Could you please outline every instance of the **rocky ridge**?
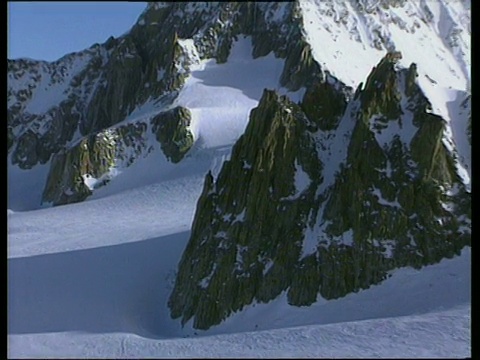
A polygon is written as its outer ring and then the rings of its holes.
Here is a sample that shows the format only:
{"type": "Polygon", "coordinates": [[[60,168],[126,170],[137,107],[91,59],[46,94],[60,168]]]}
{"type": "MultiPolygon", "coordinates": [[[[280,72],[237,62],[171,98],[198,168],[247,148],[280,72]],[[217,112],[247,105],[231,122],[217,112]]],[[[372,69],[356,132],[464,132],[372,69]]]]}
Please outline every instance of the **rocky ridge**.
{"type": "Polygon", "coordinates": [[[289,305],[310,306],[317,298],[334,299],[383,281],[392,269],[404,266],[420,267],[458,254],[463,247],[470,244],[471,229],[470,194],[456,172],[453,156],[442,142],[445,120],[429,112],[430,103],[416,83],[417,71],[415,63],[407,69],[397,69],[395,64],[401,53],[388,53],[372,71],[365,83],[359,86],[353,98],[346,102],[332,80],[310,86],[300,106],[266,89],[258,107],[253,111],[245,133],[234,146],[230,160],[226,162],[217,178],[207,173],[203,192],[198,202],[190,240],[181,260],[175,286],[169,301],[172,317],[182,317],[182,325],[193,319],[193,328],[206,329],[253,302],[269,302],[286,290],[289,305]]]}
{"type": "MultiPolygon", "coordinates": [[[[177,112],[174,116],[183,117],[174,124],[168,114],[174,106],[174,101],[189,74],[191,62],[214,57],[219,64],[227,60],[232,43],[241,34],[251,36],[254,45],[253,58],[273,52],[278,56],[288,58],[280,82],[290,88],[297,88],[306,81],[306,75],[311,73],[309,67],[315,66],[308,57],[308,44],[294,40],[300,38],[300,27],[296,3],[279,4],[221,3],[149,3],[134,27],[125,35],[117,39],[111,38],[103,45],[96,44],[83,52],[70,54],[52,63],[25,59],[8,60],[8,149],[11,165],[26,170],[41,164],[50,164],[51,170],[46,181],[43,201],[54,205],[83,200],[93,191],[85,184],[81,185],[85,170],[92,169],[88,175],[92,177],[107,177],[111,169],[100,164],[73,166],[72,159],[78,158],[79,142],[89,142],[92,137],[103,138],[114,132],[118,147],[124,149],[128,140],[121,138],[125,132],[121,130],[124,122],[134,123],[136,119],[131,119],[136,110],[153,101],[155,110],[136,125],[144,130],[162,128],[169,131],[177,131],[183,142],[179,151],[172,144],[172,134],[155,136],[167,158],[174,163],[180,161],[194,142],[193,135],[189,130],[188,110],[177,112]],[[169,124],[159,125],[162,118],[169,124]],[[298,25],[285,27],[285,22],[298,25]],[[70,174],[64,178],[58,176],[64,173],[70,174]],[[277,12],[282,12],[285,18],[279,17],[277,12]]],[[[99,158],[109,151],[100,141],[94,146],[85,148],[91,158],[99,158]]]]}

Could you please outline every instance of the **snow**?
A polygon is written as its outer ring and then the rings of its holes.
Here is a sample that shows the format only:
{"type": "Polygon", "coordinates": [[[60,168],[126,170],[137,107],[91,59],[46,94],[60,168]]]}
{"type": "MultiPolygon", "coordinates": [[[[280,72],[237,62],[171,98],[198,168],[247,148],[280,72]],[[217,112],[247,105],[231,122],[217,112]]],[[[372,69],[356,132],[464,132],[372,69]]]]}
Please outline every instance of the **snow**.
{"type": "Polygon", "coordinates": [[[233,222],[232,220],[232,224],[236,222],[243,222],[245,219],[246,208],[245,207],[242,211],[242,212],[235,216],[233,222]]]}
{"type": "Polygon", "coordinates": [[[350,229],[346,231],[345,231],[340,238],[340,243],[346,246],[353,246],[354,242],[353,237],[353,231],[354,230],[350,229]]]}
{"type": "Polygon", "coordinates": [[[276,23],[280,22],[284,19],[287,14],[286,8],[289,5],[288,2],[261,2],[256,4],[261,9],[264,14],[264,18],[265,22],[269,23],[273,22],[276,23]]]}
{"type": "Polygon", "coordinates": [[[248,170],[250,170],[252,167],[252,165],[247,163],[244,159],[243,161],[243,169],[248,170]]]}
{"type": "Polygon", "coordinates": [[[306,231],[304,232],[304,236],[302,244],[302,249],[300,257],[300,260],[312,254],[317,250],[318,244],[318,237],[319,239],[318,231],[314,230],[319,228],[314,226],[313,230],[311,227],[307,227],[306,231]]]}
{"type": "Polygon", "coordinates": [[[168,110],[171,106],[166,107],[168,101],[168,97],[165,99],[161,98],[157,99],[152,99],[150,96],[145,103],[137,105],[134,109],[123,121],[116,124],[115,127],[117,127],[126,123],[132,123],[137,121],[149,119],[160,112],[168,110]]]}
{"type": "Polygon", "coordinates": [[[83,174],[82,177],[84,184],[87,186],[89,190],[94,190],[95,188],[96,183],[97,185],[98,180],[89,174],[83,174]]]}
{"type": "MultiPolygon", "coordinates": [[[[339,27],[336,23],[332,11],[328,12],[328,8],[339,6],[334,2],[325,2],[320,0],[300,1],[299,3],[303,17],[303,23],[305,30],[307,42],[311,43],[312,49],[312,54],[316,61],[326,70],[349,86],[355,88],[358,84],[366,79],[373,66],[378,63],[383,56],[384,52],[366,46],[362,43],[358,41],[351,41],[355,36],[346,28],[339,27]],[[352,61],[351,54],[356,54],[354,63],[352,61]],[[327,13],[333,16],[326,16],[327,13]],[[342,44],[348,45],[345,48],[342,44]],[[325,64],[331,64],[329,67],[325,64]]],[[[353,15],[350,19],[352,22],[351,27],[360,33],[355,35],[360,37],[363,41],[368,42],[368,36],[365,27],[366,26],[356,13],[351,8],[351,6],[347,0],[343,5],[353,15]]]]}
{"type": "MultiPolygon", "coordinates": [[[[232,214],[230,213],[225,213],[222,217],[223,221],[226,222],[230,221],[231,217],[232,219],[232,214]]],[[[222,212],[220,208],[217,206],[215,210],[215,211],[217,214],[222,212]]]]}
{"type": "Polygon", "coordinates": [[[297,195],[299,195],[308,188],[311,182],[311,180],[309,176],[303,169],[301,165],[299,164],[297,158],[295,161],[295,186],[297,195]]]}
{"type": "MultiPolygon", "coordinates": [[[[441,312],[425,316],[414,316],[403,318],[365,321],[314,327],[306,326],[268,331],[260,331],[204,338],[172,339],[161,340],[145,338],[133,335],[110,334],[94,335],[86,333],[79,333],[76,338],[78,342],[73,342],[66,334],[50,335],[35,335],[41,339],[40,343],[28,343],[17,353],[20,358],[42,353],[46,357],[54,357],[58,354],[64,354],[53,341],[58,340],[60,344],[70,342],[69,358],[75,355],[80,358],[93,354],[98,357],[106,358],[135,358],[143,350],[145,357],[166,358],[292,358],[303,357],[326,358],[367,357],[372,358],[463,357],[470,357],[470,349],[464,348],[470,337],[470,314],[466,309],[461,308],[446,312],[441,312]],[[96,346],[98,341],[102,343],[101,347],[96,346]]],[[[19,345],[15,338],[8,343],[12,348],[19,345]]]]}
{"type": "Polygon", "coordinates": [[[449,212],[453,212],[454,210],[454,203],[450,202],[441,202],[441,205],[444,210],[449,212]]]}
{"type": "Polygon", "coordinates": [[[388,258],[392,258],[393,256],[393,252],[395,248],[395,241],[391,240],[386,240],[388,241],[383,241],[383,245],[385,248],[383,255],[388,258]]]}
{"type": "Polygon", "coordinates": [[[200,286],[203,288],[207,288],[209,284],[211,277],[214,275],[217,265],[218,264],[214,263],[212,269],[208,275],[199,282],[199,286],[200,286]]]}
{"type": "MultiPolygon", "coordinates": [[[[288,93],[286,89],[281,89],[279,83],[280,76],[282,72],[284,60],[275,58],[273,54],[255,59],[252,58],[252,49],[251,38],[240,37],[233,45],[227,62],[223,64],[217,64],[214,59],[204,60],[191,66],[192,72],[179,94],[175,104],[188,108],[192,114],[192,119],[190,128],[196,140],[200,139],[202,147],[209,148],[219,147],[233,144],[245,130],[250,112],[257,105],[265,88],[278,90],[282,94],[292,95],[297,99],[303,92],[288,93]]],[[[188,46],[182,45],[192,53],[196,52],[190,47],[194,47],[193,42],[188,46]]]]}
{"type": "Polygon", "coordinates": [[[71,89],[70,84],[73,77],[82,71],[88,63],[91,57],[85,55],[81,56],[76,56],[71,59],[73,59],[72,64],[68,62],[64,65],[68,66],[65,72],[66,76],[62,76],[62,81],[59,83],[52,83],[52,75],[41,70],[41,80],[33,91],[31,99],[27,104],[24,110],[25,112],[33,114],[41,114],[47,112],[48,110],[67,98],[69,89],[71,89]]]}
{"type": "Polygon", "coordinates": [[[165,72],[165,69],[157,69],[157,82],[162,80],[164,76],[165,72]]]}
{"type": "MultiPolygon", "coordinates": [[[[393,357],[414,355],[453,357],[470,355],[470,251],[466,248],[461,256],[417,271],[409,268],[397,270],[384,283],[337,300],[326,301],[320,298],[312,307],[298,308],[289,306],[284,295],[267,304],[252,304],[209,331],[197,331],[187,325],[182,329],[178,320],[171,320],[166,303],[171,290],[171,275],[175,270],[188,240],[197,200],[202,190],[204,177],[209,168],[218,168],[228,155],[231,147],[197,149],[180,164],[171,164],[156,150],[116,176],[107,186],[97,189],[91,199],[81,203],[30,211],[8,205],[8,308],[9,320],[7,337],[9,357],[69,357],[86,358],[104,357],[259,357],[380,356],[393,357]]],[[[353,121],[344,117],[338,137],[348,132],[353,121]]],[[[133,115],[149,118],[148,108],[133,115]]],[[[332,145],[331,150],[340,151],[341,145],[332,145]]],[[[242,219],[243,211],[235,219],[242,219]]],[[[31,199],[23,194],[24,200],[31,199]]]]}
{"type": "Polygon", "coordinates": [[[43,165],[39,164],[31,169],[21,169],[17,166],[11,166],[11,154],[7,157],[8,169],[7,173],[8,201],[8,208],[9,208],[15,211],[23,211],[38,208],[41,206],[42,194],[45,183],[44,183],[50,168],[50,161],[43,165]]]}
{"type": "Polygon", "coordinates": [[[178,43],[183,49],[185,53],[189,60],[193,62],[194,64],[198,64],[200,60],[200,57],[198,53],[193,39],[178,39],[178,43]]]}
{"type": "Polygon", "coordinates": [[[243,256],[242,254],[248,250],[248,247],[237,244],[236,247],[236,257],[234,267],[234,269],[240,272],[239,277],[249,277],[248,269],[244,269],[244,265],[243,256]]]}
{"type": "Polygon", "coordinates": [[[391,277],[381,284],[340,299],[327,301],[321,298],[311,307],[294,308],[287,304],[285,294],[267,304],[252,304],[209,331],[199,331],[186,327],[182,330],[178,321],[170,319],[166,303],[172,286],[166,280],[175,270],[190,234],[189,229],[201,183],[192,186],[191,179],[162,183],[83,203],[26,212],[8,212],[8,356],[16,358],[27,357],[127,358],[142,357],[318,357],[383,356],[470,357],[470,300],[471,294],[470,249],[464,249],[461,256],[418,270],[407,268],[394,271],[391,277]]]}
{"type": "Polygon", "coordinates": [[[402,208],[400,204],[399,204],[397,200],[393,201],[389,201],[384,198],[381,192],[381,190],[375,187],[374,187],[372,191],[372,194],[376,196],[379,204],[382,205],[393,207],[400,209],[402,208]]]}
{"type": "Polygon", "coordinates": [[[385,172],[387,177],[390,178],[391,178],[392,172],[392,168],[391,163],[389,159],[387,159],[386,162],[386,167],[385,172]]]}
{"type": "MultiPolygon", "coordinates": [[[[41,193],[18,194],[12,190],[9,194],[17,196],[16,207],[9,197],[8,211],[8,357],[75,357],[79,358],[112,357],[264,357],[375,356],[398,357],[406,354],[449,357],[470,355],[470,251],[466,248],[460,256],[417,271],[409,268],[397,270],[384,283],[340,299],[328,301],[321,298],[311,307],[299,308],[289,306],[284,295],[267,304],[253,304],[208,331],[194,331],[188,324],[182,329],[178,320],[171,320],[166,304],[172,288],[171,279],[188,240],[197,201],[203,187],[204,174],[210,169],[218,170],[229,155],[231,147],[197,148],[179,164],[170,164],[160,153],[158,148],[112,178],[108,186],[98,188],[88,202],[28,211],[21,204],[41,197],[41,193]]],[[[336,143],[329,132],[318,136],[327,140],[327,148],[321,155],[332,162],[326,162],[327,181],[345,157],[342,138],[347,138],[354,122],[348,115],[341,122],[336,143]]],[[[33,176],[20,176],[9,170],[9,187],[15,187],[21,178],[33,184],[39,179],[36,173],[49,168],[39,167],[28,171],[33,176]]],[[[128,121],[148,119],[154,110],[152,102],[134,112],[128,121]]],[[[304,251],[315,251],[318,236],[305,236],[312,242],[304,251]]],[[[245,213],[244,209],[234,221],[241,221],[245,213]]],[[[267,262],[265,272],[272,266],[267,262]]]]}
{"type": "Polygon", "coordinates": [[[336,130],[332,131],[320,131],[316,136],[316,140],[317,150],[321,161],[324,166],[322,171],[323,181],[316,193],[321,194],[334,183],[336,174],[340,171],[341,167],[345,162],[347,157],[348,144],[356,121],[351,116],[355,111],[359,104],[353,101],[348,104],[348,105],[344,115],[341,120],[336,130]]]}
{"type": "Polygon", "coordinates": [[[263,272],[262,273],[264,277],[269,271],[273,265],[274,264],[272,260],[270,259],[269,258],[267,262],[264,266],[263,272]]]}
{"type": "MultiPolygon", "coordinates": [[[[323,180],[316,192],[316,197],[323,196],[328,196],[328,192],[330,188],[335,182],[335,177],[339,172],[346,161],[349,141],[356,121],[351,115],[356,112],[359,105],[357,101],[352,101],[348,104],[344,115],[340,120],[339,124],[336,130],[332,131],[319,131],[314,135],[318,154],[323,166],[322,172],[323,180]]],[[[328,202],[325,200],[317,214],[313,227],[308,226],[304,232],[304,236],[302,244],[302,251],[299,259],[301,259],[315,252],[319,243],[319,239],[323,236],[324,230],[329,222],[323,222],[323,213],[325,205],[328,202]]]]}
{"type": "Polygon", "coordinates": [[[450,122],[451,136],[455,144],[455,149],[459,157],[459,161],[462,166],[460,167],[466,175],[464,175],[465,181],[469,181],[471,174],[471,147],[467,136],[468,120],[469,114],[467,110],[462,107],[462,103],[466,100],[467,93],[458,91],[449,98],[454,100],[448,102],[447,105],[451,119],[455,119],[455,122],[450,122]]]}
{"type": "Polygon", "coordinates": [[[103,185],[105,182],[110,180],[115,177],[121,173],[115,168],[113,167],[109,169],[107,173],[101,175],[98,179],[89,174],[85,174],[81,176],[85,185],[92,191],[103,185]]]}
{"type": "Polygon", "coordinates": [[[153,2],[151,3],[150,3],[146,6],[150,6],[154,7],[155,10],[160,10],[158,9],[166,8],[170,6],[169,2],[153,2]]]}
{"type": "Polygon", "coordinates": [[[304,240],[302,244],[302,250],[301,254],[300,259],[302,259],[309,255],[313,254],[317,249],[319,245],[325,248],[329,248],[333,243],[337,246],[354,246],[354,241],[353,232],[352,228],[346,231],[339,236],[329,237],[327,242],[324,240],[319,243],[317,239],[321,238],[320,237],[319,233],[323,233],[324,229],[325,229],[329,222],[327,222],[319,227],[313,228],[315,229],[309,228],[306,230],[304,240]]]}
{"type": "Polygon", "coordinates": [[[392,48],[402,52],[403,58],[400,62],[407,67],[413,62],[417,63],[419,71],[430,76],[446,88],[450,86],[462,89],[466,87],[466,80],[471,75],[463,73],[470,68],[469,55],[470,37],[466,28],[460,35],[460,42],[457,47],[464,51],[457,56],[466,64],[463,69],[452,52],[455,47],[445,42],[445,32],[449,31],[453,22],[461,24],[460,17],[465,20],[464,14],[469,14],[462,3],[445,0],[434,2],[419,1],[422,5],[415,2],[407,2],[403,7],[390,7],[384,10],[378,2],[372,6],[375,10],[368,14],[356,8],[354,1],[336,2],[325,2],[320,0],[300,1],[307,40],[312,46],[314,58],[322,65],[328,64],[327,69],[337,78],[354,88],[367,77],[373,65],[378,63],[385,53],[385,48],[379,50],[373,45],[375,32],[381,32],[393,44],[392,48]],[[424,15],[424,8],[434,8],[437,2],[445,11],[449,11],[449,19],[434,14],[435,25],[419,21],[424,15]],[[352,53],[356,53],[354,66],[350,58],[352,53]]]}
{"type": "MultiPolygon", "coordinates": [[[[295,159],[295,163],[294,182],[295,189],[293,194],[287,197],[284,197],[280,200],[294,200],[298,198],[309,186],[311,184],[311,180],[308,174],[304,171],[302,166],[299,164],[298,159],[295,159]]],[[[270,192],[273,193],[273,188],[270,187],[270,192]]]]}

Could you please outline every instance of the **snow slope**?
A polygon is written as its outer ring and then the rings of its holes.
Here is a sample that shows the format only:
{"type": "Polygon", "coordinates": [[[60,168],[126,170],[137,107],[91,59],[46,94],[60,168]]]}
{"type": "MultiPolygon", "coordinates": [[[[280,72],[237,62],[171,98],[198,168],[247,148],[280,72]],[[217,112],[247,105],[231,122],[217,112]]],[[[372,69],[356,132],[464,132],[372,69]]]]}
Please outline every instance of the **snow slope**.
{"type": "Polygon", "coordinates": [[[25,212],[8,212],[8,357],[144,358],[153,357],[331,357],[386,356],[390,357],[419,356],[470,357],[470,249],[464,249],[461,256],[425,268],[420,271],[408,268],[395,271],[384,283],[340,299],[328,301],[321,299],[311,307],[299,308],[289,306],[283,296],[268,304],[253,304],[208,331],[195,331],[187,324],[182,330],[178,321],[170,319],[166,303],[172,287],[176,266],[187,243],[196,200],[201,192],[201,178],[194,175],[174,182],[167,181],[77,204],[25,212]]]}
{"type": "MultiPolygon", "coordinates": [[[[17,211],[24,211],[30,209],[34,209],[39,207],[41,203],[43,189],[45,185],[45,180],[48,174],[50,166],[50,162],[43,165],[38,165],[31,169],[23,170],[16,166],[8,166],[7,177],[7,186],[8,190],[7,195],[7,207],[17,211]],[[25,194],[25,189],[29,189],[28,194],[25,194]]],[[[11,165],[11,153],[7,158],[7,163],[11,165]]]]}
{"type": "MultiPolygon", "coordinates": [[[[231,145],[242,135],[247,125],[250,111],[257,106],[264,89],[274,89],[283,94],[287,93],[286,89],[280,87],[279,81],[285,60],[276,58],[273,53],[256,59],[252,58],[252,45],[250,37],[240,37],[238,41],[234,42],[227,62],[223,64],[217,64],[215,59],[199,61],[191,67],[192,73],[187,80],[176,101],[177,105],[187,107],[192,113],[192,120],[191,129],[196,139],[200,139],[203,147],[210,148],[231,145]]],[[[300,92],[288,93],[289,97],[298,102],[303,94],[300,92]]],[[[197,50],[191,50],[194,54],[197,50]]],[[[198,55],[193,57],[198,59],[198,55]]]]}

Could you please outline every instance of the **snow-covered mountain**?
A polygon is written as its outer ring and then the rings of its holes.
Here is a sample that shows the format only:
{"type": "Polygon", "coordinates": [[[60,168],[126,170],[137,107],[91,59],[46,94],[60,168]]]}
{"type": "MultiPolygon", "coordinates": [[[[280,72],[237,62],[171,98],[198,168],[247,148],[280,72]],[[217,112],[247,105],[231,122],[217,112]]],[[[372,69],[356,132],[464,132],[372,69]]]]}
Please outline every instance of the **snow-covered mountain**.
{"type": "MultiPolygon", "coordinates": [[[[16,209],[38,208],[42,204],[59,205],[83,200],[114,178],[119,182],[118,175],[140,158],[156,156],[161,162],[165,156],[171,162],[179,162],[194,143],[201,148],[217,145],[218,141],[209,142],[211,124],[209,110],[216,108],[213,115],[218,117],[218,110],[224,111],[226,138],[220,142],[230,146],[241,135],[248,118],[248,111],[257,104],[264,87],[276,86],[281,75],[284,84],[296,81],[295,74],[285,74],[289,68],[271,52],[274,47],[285,58],[285,46],[294,43],[286,38],[299,36],[299,26],[288,26],[280,31],[272,13],[268,22],[258,18],[259,26],[255,26],[257,5],[245,3],[151,3],[140,17],[136,25],[123,37],[109,40],[77,54],[70,54],[53,63],[48,63],[21,59],[8,61],[8,162],[14,176],[9,194],[10,207],[16,209]],[[225,87],[236,89],[225,93],[222,100],[212,93],[225,87]],[[26,188],[33,192],[28,203],[18,197],[26,188]],[[236,41],[240,34],[250,34],[249,39],[236,41]],[[33,179],[18,182],[17,177],[33,179]]],[[[269,9],[276,4],[263,5],[269,9]]]]}
{"type": "Polygon", "coordinates": [[[297,91],[291,100],[298,101],[314,74],[329,74],[346,87],[356,88],[388,50],[402,51],[401,65],[407,67],[415,61],[419,72],[418,82],[432,104],[432,111],[448,121],[445,138],[457,152],[459,170],[469,173],[469,148],[464,143],[469,111],[460,107],[469,98],[470,66],[470,1],[409,2],[405,1],[361,1],[327,2],[302,1],[288,3],[150,3],[133,28],[123,36],[78,53],[69,54],[53,63],[23,59],[8,61],[8,159],[10,176],[9,207],[16,209],[38,208],[42,203],[56,205],[85,199],[139,158],[157,156],[178,163],[194,143],[202,145],[202,137],[213,130],[202,115],[207,108],[203,85],[216,92],[226,87],[236,89],[249,98],[232,106],[230,99],[241,94],[227,93],[220,99],[214,98],[215,107],[226,110],[224,126],[229,133],[224,142],[230,145],[243,133],[248,117],[247,113],[259,102],[262,88],[297,91]],[[172,109],[168,126],[155,126],[153,118],[172,109]],[[32,194],[28,203],[18,197],[27,187],[32,194]],[[183,103],[191,106],[180,112],[172,110],[183,103]],[[203,100],[201,107],[192,99],[192,95],[203,100]],[[98,150],[106,160],[100,164],[98,150]],[[155,151],[160,143],[163,152],[155,151]],[[461,119],[450,123],[450,117],[461,119]],[[244,90],[253,86],[257,91],[244,90]],[[208,129],[198,133],[204,125],[208,129]]]}
{"type": "Polygon", "coordinates": [[[459,255],[471,240],[471,170],[470,1],[347,0],[343,1],[303,0],[291,2],[150,2],[132,29],[122,36],[50,63],[26,59],[8,60],[8,206],[21,221],[9,230],[9,247],[22,249],[19,256],[72,250],[147,239],[179,232],[178,217],[186,216],[183,252],[168,297],[168,313],[186,328],[213,330],[254,305],[271,306],[282,297],[289,305],[312,308],[320,302],[349,296],[387,279],[395,269],[408,266],[419,268],[459,255]],[[55,209],[36,209],[60,205],[66,209],[82,209],[138,192],[134,211],[150,213],[141,224],[150,229],[144,234],[131,221],[119,222],[122,232],[105,231],[101,213],[90,225],[102,236],[76,235],[71,239],[62,226],[45,242],[26,230],[28,214],[56,214],[55,209]],[[154,226],[154,200],[164,203],[154,226]]]}

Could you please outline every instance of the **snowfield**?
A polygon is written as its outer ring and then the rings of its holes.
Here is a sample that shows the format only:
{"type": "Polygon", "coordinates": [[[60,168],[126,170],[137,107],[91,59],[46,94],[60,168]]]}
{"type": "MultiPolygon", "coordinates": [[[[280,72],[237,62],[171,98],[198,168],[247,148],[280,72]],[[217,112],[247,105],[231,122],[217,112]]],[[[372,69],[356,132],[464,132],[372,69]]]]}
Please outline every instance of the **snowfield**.
{"type": "MultiPolygon", "coordinates": [[[[223,64],[217,64],[215,59],[194,62],[191,67],[192,73],[189,77],[176,100],[176,104],[188,108],[192,113],[192,123],[190,127],[195,139],[201,139],[202,146],[208,148],[231,145],[242,135],[247,125],[250,111],[257,106],[265,88],[278,91],[282,95],[287,94],[294,101],[300,101],[304,91],[290,92],[280,86],[279,81],[285,60],[276,58],[273,53],[257,59],[252,58],[253,48],[250,37],[240,37],[233,45],[227,62],[223,64]]],[[[199,56],[192,55],[195,60],[199,56]]],[[[196,50],[189,51],[195,54],[196,50]]]]}
{"type": "Polygon", "coordinates": [[[470,357],[471,268],[470,249],[464,248],[462,255],[419,270],[408,268],[396,270],[384,283],[337,300],[327,301],[321,298],[311,307],[290,307],[283,296],[267,304],[252,304],[218,326],[206,331],[193,330],[188,322],[182,330],[179,322],[170,318],[166,303],[172,287],[177,264],[186,245],[197,198],[200,194],[203,177],[193,176],[172,182],[167,181],[77,204],[25,212],[7,211],[8,229],[8,358],[106,358],[218,357],[470,357]]]}

